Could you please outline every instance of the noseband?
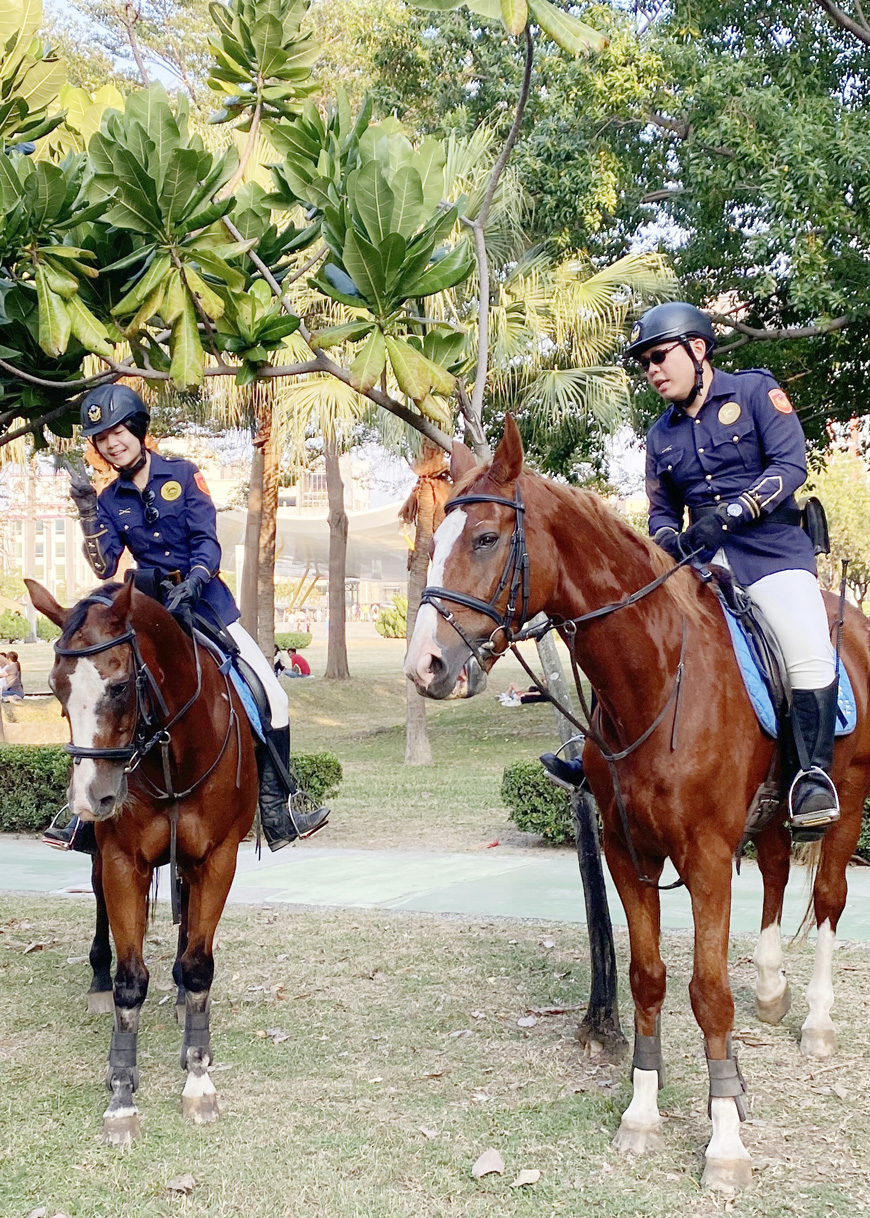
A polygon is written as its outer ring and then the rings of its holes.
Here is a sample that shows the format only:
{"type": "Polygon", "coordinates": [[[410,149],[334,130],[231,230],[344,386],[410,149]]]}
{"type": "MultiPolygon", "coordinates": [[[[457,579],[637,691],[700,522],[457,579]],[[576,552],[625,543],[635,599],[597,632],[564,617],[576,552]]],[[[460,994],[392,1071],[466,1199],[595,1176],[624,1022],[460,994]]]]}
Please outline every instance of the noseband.
{"type": "Polygon", "coordinates": [[[515,513],[515,522],[505,566],[497,586],[489,602],[442,586],[426,585],[421,596],[421,605],[430,604],[452,626],[479,662],[494,652],[496,635],[502,632],[508,645],[513,637],[512,626],[516,616],[518,626],[522,627],[526,620],[530,594],[529,558],[526,549],[524,519],[525,505],[517,482],[514,500],[495,495],[475,494],[460,496],[450,501],[445,508],[445,515],[459,507],[477,503],[491,503],[511,508],[515,513]],[[484,644],[476,646],[444,602],[449,602],[485,615],[496,623],[496,628],[484,644]],[[504,590],[508,588],[508,601],[503,613],[496,608],[504,590]],[[520,603],[517,615],[517,602],[519,598],[520,603]]]}

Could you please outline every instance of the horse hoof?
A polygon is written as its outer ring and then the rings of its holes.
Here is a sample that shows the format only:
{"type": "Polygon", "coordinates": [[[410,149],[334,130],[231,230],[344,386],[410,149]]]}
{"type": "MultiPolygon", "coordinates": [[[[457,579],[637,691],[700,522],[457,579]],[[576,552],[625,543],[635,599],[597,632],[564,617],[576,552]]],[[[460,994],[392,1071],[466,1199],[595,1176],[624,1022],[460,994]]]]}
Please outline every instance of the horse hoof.
{"type": "Polygon", "coordinates": [[[791,996],[788,984],[780,996],[767,1000],[762,1000],[756,997],[756,1010],[757,1018],[762,1022],[769,1024],[778,1024],[788,1012],[791,1006],[791,996]]]}
{"type": "Polygon", "coordinates": [[[752,1179],[751,1161],[748,1157],[736,1159],[707,1159],[701,1181],[702,1188],[715,1191],[732,1198],[751,1185],[752,1179]]]}
{"type": "Polygon", "coordinates": [[[837,1046],[837,1039],[836,1030],[832,1028],[802,1028],[800,1050],[804,1056],[818,1058],[829,1058],[835,1053],[837,1046]]]}
{"type": "Polygon", "coordinates": [[[105,1015],[114,1013],[114,1000],[113,991],[99,991],[89,992],[87,996],[87,1010],[89,1015],[105,1015]]]}
{"type": "Polygon", "coordinates": [[[195,1124],[203,1124],[215,1121],[220,1117],[217,1094],[205,1095],[192,1097],[182,1096],[182,1116],[195,1124]]]}
{"type": "Polygon", "coordinates": [[[593,1058],[601,1056],[604,1052],[604,1045],[599,1041],[591,1037],[582,1042],[582,1056],[585,1058],[593,1058]]]}
{"type": "Polygon", "coordinates": [[[614,1138],[613,1145],[620,1153],[639,1155],[656,1152],[664,1149],[664,1141],[661,1130],[662,1122],[652,1126],[640,1126],[623,1120],[614,1138]]]}
{"type": "Polygon", "coordinates": [[[140,1136],[141,1130],[138,1114],[133,1113],[127,1115],[104,1118],[102,1134],[102,1140],[105,1145],[113,1146],[123,1150],[131,1147],[140,1136]]]}

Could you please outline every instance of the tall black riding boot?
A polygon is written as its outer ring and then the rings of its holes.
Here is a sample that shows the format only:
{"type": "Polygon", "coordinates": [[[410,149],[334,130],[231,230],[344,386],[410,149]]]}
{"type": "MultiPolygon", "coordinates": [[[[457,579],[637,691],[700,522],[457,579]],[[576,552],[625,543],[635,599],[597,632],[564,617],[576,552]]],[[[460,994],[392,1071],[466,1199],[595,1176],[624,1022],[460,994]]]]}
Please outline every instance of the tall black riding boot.
{"type": "Polygon", "coordinates": [[[802,768],[793,781],[789,795],[789,810],[793,835],[798,840],[814,840],[821,836],[829,825],[837,821],[840,815],[836,790],[830,776],[832,766],[837,707],[837,681],[828,687],[817,690],[794,690],[792,710],[793,731],[802,768]]]}
{"type": "MultiPolygon", "coordinates": [[[[261,824],[269,848],[273,852],[291,843],[298,838],[308,838],[326,826],[330,809],[322,807],[309,812],[291,810],[287,798],[295,794],[297,789],[294,781],[291,790],[281,775],[270,751],[264,744],[257,744],[257,760],[259,779],[259,807],[261,824]]],[[[273,746],[280,762],[292,781],[292,776],[289,772],[290,760],[290,743],[289,726],[282,728],[269,730],[269,741],[273,746]]]]}
{"type": "Polygon", "coordinates": [[[82,821],[77,816],[73,816],[66,826],[58,828],[53,824],[43,833],[42,842],[57,849],[77,851],[91,855],[95,855],[97,850],[95,831],[93,822],[82,821]]]}

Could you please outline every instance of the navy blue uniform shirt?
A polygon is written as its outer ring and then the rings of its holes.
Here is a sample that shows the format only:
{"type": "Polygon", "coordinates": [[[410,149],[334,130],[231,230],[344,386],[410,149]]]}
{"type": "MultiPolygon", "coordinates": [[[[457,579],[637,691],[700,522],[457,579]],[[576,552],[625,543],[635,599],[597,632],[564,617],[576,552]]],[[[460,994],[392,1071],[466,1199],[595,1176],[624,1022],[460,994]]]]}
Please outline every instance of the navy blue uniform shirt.
{"type": "Polygon", "coordinates": [[[155,568],[163,575],[178,570],[185,578],[194,566],[205,569],[211,578],[201,594],[226,626],[237,620],[239,613],[231,592],[219,576],[221,551],[216,532],[216,511],[202,475],[194,464],[184,459],[163,456],[152,451],[147,486],[142,493],[131,482],[117,479],[98,496],[98,518],[105,531],[101,543],[107,566],[104,578],[110,578],[115,572],[123,550],[128,549],[140,568],[155,568]],[[146,523],[146,511],[151,507],[158,515],[151,523],[146,523]]]}
{"type": "Polygon", "coordinates": [[[665,525],[682,532],[685,510],[732,502],[743,492],[750,492],[763,511],[758,521],[738,533],[722,533],[722,546],[737,579],[745,585],[778,571],[790,569],[816,570],[812,544],[802,528],[769,516],[777,507],[796,508],[794,493],[806,480],[806,442],[801,424],[788,398],[768,371],[756,368],[731,374],[716,369],[706,400],[694,419],[673,405],[654,423],[647,436],[646,487],[650,504],[649,529],[652,536],[665,525]]]}

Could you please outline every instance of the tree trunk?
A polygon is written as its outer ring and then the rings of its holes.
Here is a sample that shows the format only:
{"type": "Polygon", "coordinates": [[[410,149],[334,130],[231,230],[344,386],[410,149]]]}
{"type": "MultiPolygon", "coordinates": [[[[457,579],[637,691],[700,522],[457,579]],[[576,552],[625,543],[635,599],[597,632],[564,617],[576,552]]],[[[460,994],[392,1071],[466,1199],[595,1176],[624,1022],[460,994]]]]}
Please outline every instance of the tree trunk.
{"type": "Polygon", "coordinates": [[[324,675],[326,679],[343,680],[350,677],[346,643],[346,607],[345,598],[348,519],[344,506],[344,489],[340,472],[338,447],[333,439],[325,444],[324,450],[329,511],[328,517],[329,531],[329,611],[327,665],[324,675]]]}
{"type": "MultiPolygon", "coordinates": [[[[407,639],[411,639],[423,589],[427,578],[430,546],[434,529],[435,502],[431,483],[422,481],[418,484],[415,546],[409,557],[407,639]]],[[[426,699],[419,694],[413,682],[407,679],[405,765],[427,765],[432,763],[432,753],[428,736],[426,712],[426,699]]]]}
{"type": "Polygon", "coordinates": [[[258,625],[257,638],[261,649],[270,662],[274,651],[274,627],[275,607],[274,578],[277,520],[279,451],[273,423],[273,406],[271,385],[263,385],[261,434],[264,440],[262,447],[263,458],[262,497],[258,552],[257,577],[258,603],[258,625]]]}
{"type": "Polygon", "coordinates": [[[251,468],[244,551],[244,562],[241,585],[239,589],[239,605],[243,628],[255,639],[258,634],[258,566],[260,527],[262,508],[263,476],[263,452],[255,441],[251,468]]]}

